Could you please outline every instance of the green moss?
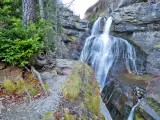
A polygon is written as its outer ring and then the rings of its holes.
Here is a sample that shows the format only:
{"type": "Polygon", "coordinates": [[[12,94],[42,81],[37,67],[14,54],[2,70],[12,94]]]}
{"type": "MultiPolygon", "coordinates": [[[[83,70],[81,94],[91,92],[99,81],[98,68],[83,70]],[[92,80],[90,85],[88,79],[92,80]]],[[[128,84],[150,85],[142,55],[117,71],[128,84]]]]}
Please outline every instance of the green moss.
{"type": "Polygon", "coordinates": [[[152,98],[148,97],[149,98],[146,98],[147,103],[156,111],[159,116],[160,114],[160,104],[156,102],[157,101],[152,98]]]}
{"type": "Polygon", "coordinates": [[[3,88],[5,93],[9,94],[13,94],[15,92],[16,88],[16,86],[12,80],[8,79],[7,79],[3,81],[2,84],[2,88],[3,88]]]}
{"type": "Polygon", "coordinates": [[[81,86],[82,86],[82,82],[79,73],[78,75],[78,70],[79,69],[75,68],[74,69],[72,72],[72,73],[69,78],[64,85],[62,89],[63,91],[63,95],[65,98],[73,100],[77,98],[77,97],[80,92],[81,86]]]}
{"type": "Polygon", "coordinates": [[[134,120],[145,120],[140,114],[136,113],[135,112],[134,120]]]}
{"type": "Polygon", "coordinates": [[[86,83],[85,88],[85,99],[84,97],[85,102],[84,100],[86,107],[88,110],[89,111],[93,113],[97,116],[101,113],[99,113],[100,109],[99,111],[100,99],[100,94],[97,95],[97,92],[98,94],[99,90],[94,90],[97,88],[95,86],[90,84],[91,83],[86,83]]]}
{"type": "Polygon", "coordinates": [[[67,36],[70,40],[74,41],[78,40],[78,38],[74,36],[68,35],[67,36]]]}
{"type": "Polygon", "coordinates": [[[16,81],[16,94],[23,94],[25,91],[25,84],[23,79],[19,79],[17,80],[16,81]]]}
{"type": "Polygon", "coordinates": [[[45,81],[44,86],[46,90],[47,91],[48,91],[50,87],[45,81]]]}
{"type": "Polygon", "coordinates": [[[49,112],[46,112],[42,119],[43,120],[55,120],[54,115],[53,117],[53,112],[51,111],[47,111],[49,112]]]}
{"type": "Polygon", "coordinates": [[[90,67],[82,62],[78,62],[80,63],[76,65],[73,69],[71,74],[69,78],[64,85],[62,89],[63,91],[63,96],[68,99],[75,100],[79,94],[80,92],[81,86],[82,88],[82,81],[85,79],[89,78],[91,74],[91,70],[92,71],[90,67]]]}
{"type": "Polygon", "coordinates": [[[65,113],[64,116],[65,120],[76,120],[75,116],[73,115],[71,115],[67,113],[65,113]]]}
{"type": "Polygon", "coordinates": [[[87,118],[83,115],[81,119],[82,120],[87,120],[87,118]]]}
{"type": "Polygon", "coordinates": [[[29,94],[32,96],[36,96],[34,95],[38,94],[38,90],[36,88],[32,88],[29,90],[29,94]]]}

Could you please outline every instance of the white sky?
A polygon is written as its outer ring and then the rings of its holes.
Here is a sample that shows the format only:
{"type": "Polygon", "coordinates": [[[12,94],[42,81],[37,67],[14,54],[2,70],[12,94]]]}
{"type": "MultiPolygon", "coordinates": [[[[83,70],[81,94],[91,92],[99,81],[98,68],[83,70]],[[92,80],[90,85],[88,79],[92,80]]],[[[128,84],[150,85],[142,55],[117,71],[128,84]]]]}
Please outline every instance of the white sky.
{"type": "MultiPolygon", "coordinates": [[[[72,10],[73,10],[76,15],[80,15],[81,18],[85,17],[84,16],[84,14],[89,7],[98,1],[99,0],[75,0],[70,8],[72,10]]],[[[62,1],[64,4],[67,3],[71,2],[73,0],[62,0],[62,1]]],[[[67,6],[70,4],[65,5],[67,6]]]]}

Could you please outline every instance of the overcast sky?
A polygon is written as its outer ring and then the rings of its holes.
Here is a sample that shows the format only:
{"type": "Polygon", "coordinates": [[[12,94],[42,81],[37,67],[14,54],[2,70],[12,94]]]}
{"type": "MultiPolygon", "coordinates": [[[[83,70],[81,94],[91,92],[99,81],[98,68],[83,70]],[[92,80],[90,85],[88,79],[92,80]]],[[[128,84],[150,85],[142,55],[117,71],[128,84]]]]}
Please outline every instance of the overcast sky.
{"type": "MultiPolygon", "coordinates": [[[[99,0],[75,0],[70,8],[74,11],[75,14],[80,15],[81,18],[85,17],[84,16],[85,11],[92,5],[98,1],[99,0]]],[[[69,3],[70,2],[74,0],[62,0],[63,3],[65,4],[65,3],[69,3]]],[[[70,4],[67,4],[67,6],[68,5],[70,4]]]]}

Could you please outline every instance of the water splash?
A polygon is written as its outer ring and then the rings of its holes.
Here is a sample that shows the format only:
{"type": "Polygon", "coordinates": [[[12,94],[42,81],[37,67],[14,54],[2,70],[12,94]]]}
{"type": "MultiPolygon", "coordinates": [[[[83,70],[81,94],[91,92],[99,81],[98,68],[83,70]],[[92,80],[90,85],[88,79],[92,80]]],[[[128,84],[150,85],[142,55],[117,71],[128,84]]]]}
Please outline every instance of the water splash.
{"type": "Polygon", "coordinates": [[[80,60],[86,62],[91,66],[94,71],[100,86],[101,90],[102,90],[105,85],[107,81],[107,77],[109,72],[111,68],[119,59],[123,59],[127,69],[130,74],[133,70],[133,72],[137,73],[137,70],[135,62],[136,58],[136,53],[134,47],[126,41],[120,38],[114,37],[109,35],[109,33],[112,21],[112,17],[109,17],[106,22],[105,19],[106,18],[99,17],[94,24],[92,29],[92,33],[90,37],[88,37],[86,41],[80,57],[80,60]],[[103,27],[103,21],[105,24],[104,30],[103,27]]]}
{"type": "Polygon", "coordinates": [[[101,98],[100,105],[100,110],[101,114],[105,117],[105,120],[112,120],[112,118],[108,110],[102,100],[101,98]]]}
{"type": "Polygon", "coordinates": [[[132,108],[128,118],[127,120],[133,120],[134,118],[134,114],[135,108],[139,105],[140,101],[140,100],[139,98],[137,104],[132,107],[134,108],[132,108]]]}

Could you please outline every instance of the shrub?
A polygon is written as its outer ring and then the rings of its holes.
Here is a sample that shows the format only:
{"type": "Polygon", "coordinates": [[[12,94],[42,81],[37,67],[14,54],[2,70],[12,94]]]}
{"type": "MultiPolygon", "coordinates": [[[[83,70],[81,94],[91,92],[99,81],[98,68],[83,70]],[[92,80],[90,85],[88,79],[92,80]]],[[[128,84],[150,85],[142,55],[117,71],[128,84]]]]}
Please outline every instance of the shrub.
{"type": "Polygon", "coordinates": [[[22,26],[22,21],[18,19],[13,19],[14,23],[11,27],[10,29],[1,29],[0,32],[0,41],[1,39],[0,46],[0,59],[5,62],[15,65],[22,66],[24,66],[29,63],[30,58],[40,49],[42,48],[44,43],[43,44],[44,37],[43,32],[41,29],[43,23],[42,22],[38,25],[37,26],[31,22],[27,29],[24,29],[23,24],[22,26]]]}
{"type": "Polygon", "coordinates": [[[21,4],[20,0],[5,0],[2,2],[0,2],[0,15],[1,13],[0,20],[0,60],[13,65],[24,66],[28,65],[31,58],[42,48],[43,48],[44,42],[45,37],[48,31],[52,29],[52,27],[50,23],[42,21],[43,20],[37,20],[36,24],[31,22],[30,22],[28,27],[25,29],[22,23],[21,16],[22,13],[20,5],[21,4]]]}

